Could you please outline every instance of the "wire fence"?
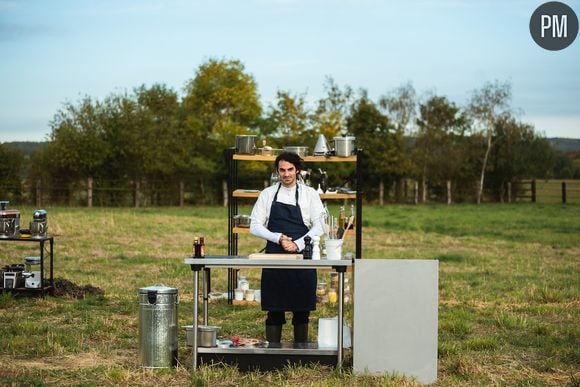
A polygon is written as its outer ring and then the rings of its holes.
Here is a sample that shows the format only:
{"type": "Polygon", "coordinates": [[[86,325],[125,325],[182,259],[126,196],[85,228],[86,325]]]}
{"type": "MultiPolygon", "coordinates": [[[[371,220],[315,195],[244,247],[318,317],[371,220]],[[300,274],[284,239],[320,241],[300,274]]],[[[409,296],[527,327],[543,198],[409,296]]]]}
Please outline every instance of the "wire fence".
{"type": "MultiPolygon", "coordinates": [[[[41,181],[31,182],[24,181],[21,185],[9,184],[0,181],[0,200],[8,200],[13,205],[29,205],[39,207],[60,205],[86,207],[141,207],[203,205],[227,205],[227,188],[224,181],[207,187],[180,182],[170,183],[159,181],[139,182],[111,182],[99,181],[89,182],[85,181],[70,185],[43,185],[41,181]]],[[[540,180],[533,179],[520,181],[508,187],[505,202],[565,203],[580,203],[580,180],[540,180]]],[[[391,188],[386,190],[387,203],[398,203],[417,204],[422,202],[419,195],[417,182],[412,179],[405,179],[399,189],[391,188]]],[[[446,203],[443,199],[427,195],[427,202],[446,203]]],[[[364,199],[373,202],[369,197],[364,199]]]]}

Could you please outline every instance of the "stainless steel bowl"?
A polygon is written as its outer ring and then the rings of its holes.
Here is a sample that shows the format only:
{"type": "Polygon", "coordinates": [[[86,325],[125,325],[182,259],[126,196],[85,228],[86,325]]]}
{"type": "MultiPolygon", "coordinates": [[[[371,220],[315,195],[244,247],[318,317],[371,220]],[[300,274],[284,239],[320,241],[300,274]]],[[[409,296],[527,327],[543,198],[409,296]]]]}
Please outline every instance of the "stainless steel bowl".
{"type": "Polygon", "coordinates": [[[252,218],[248,215],[235,215],[234,218],[234,222],[235,226],[240,227],[246,228],[250,227],[251,219],[252,218]]]}
{"type": "Polygon", "coordinates": [[[285,146],[283,151],[292,152],[297,154],[301,157],[302,157],[308,156],[308,147],[306,146],[285,146]]]}

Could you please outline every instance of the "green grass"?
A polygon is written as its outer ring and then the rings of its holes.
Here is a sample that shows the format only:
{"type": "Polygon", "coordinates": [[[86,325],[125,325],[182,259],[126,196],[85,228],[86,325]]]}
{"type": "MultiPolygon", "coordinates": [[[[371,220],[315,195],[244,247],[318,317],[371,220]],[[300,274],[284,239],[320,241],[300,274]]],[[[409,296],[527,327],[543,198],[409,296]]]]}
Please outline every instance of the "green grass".
{"type": "MultiPolygon", "coordinates": [[[[580,205],[510,204],[363,207],[363,255],[365,259],[439,259],[439,350],[438,385],[579,385],[580,376],[580,205]]],[[[179,360],[182,366],[172,370],[141,370],[138,354],[138,288],[160,283],[179,288],[179,326],[191,324],[191,271],[182,261],[190,254],[193,235],[206,235],[208,254],[225,254],[227,250],[227,209],[215,207],[110,209],[48,208],[50,230],[55,236],[55,275],[80,285],[89,284],[105,289],[105,297],[92,296],[79,300],[68,297],[14,298],[9,293],[0,296],[0,385],[261,385],[412,385],[414,381],[391,375],[352,375],[348,366],[343,373],[324,367],[293,367],[269,373],[242,373],[231,367],[202,367],[192,374],[190,350],[185,346],[185,330],[179,330],[179,360]]],[[[263,338],[263,312],[255,307],[230,306],[221,301],[211,305],[210,322],[221,327],[220,334],[263,338]]],[[[35,253],[34,244],[0,242],[0,264],[23,262],[24,257],[35,253]]],[[[240,235],[239,251],[243,254],[258,251],[264,243],[248,235],[240,235]]],[[[213,290],[226,290],[225,271],[215,271],[212,275],[213,290]]],[[[325,306],[315,312],[313,319],[336,315],[335,307],[325,306]]],[[[252,286],[258,287],[260,272],[255,270],[246,273],[252,286]]],[[[25,221],[32,216],[33,208],[20,209],[25,221]]],[[[354,239],[349,239],[344,248],[354,252],[354,239]]],[[[291,331],[287,325],[282,338],[291,340],[291,331]]],[[[319,273],[319,279],[329,282],[328,273],[319,273]]],[[[311,324],[311,338],[316,336],[316,324],[311,324]]],[[[239,211],[249,213],[248,206],[239,211]]]]}

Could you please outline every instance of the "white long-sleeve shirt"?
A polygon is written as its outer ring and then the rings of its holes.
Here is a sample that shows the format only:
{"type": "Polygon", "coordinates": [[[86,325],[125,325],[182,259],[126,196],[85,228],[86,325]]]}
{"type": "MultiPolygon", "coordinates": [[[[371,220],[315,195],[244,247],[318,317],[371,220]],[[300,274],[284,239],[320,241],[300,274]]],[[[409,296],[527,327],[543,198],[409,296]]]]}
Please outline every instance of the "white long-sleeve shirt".
{"type": "MultiPolygon", "coordinates": [[[[303,221],[309,230],[305,236],[320,236],[323,232],[321,218],[324,212],[324,207],[320,199],[319,193],[312,188],[298,182],[294,187],[290,188],[280,186],[277,198],[277,202],[292,205],[296,205],[295,194],[298,186],[299,203],[303,221]]],[[[274,232],[269,231],[266,227],[268,223],[271,208],[273,200],[280,183],[265,188],[260,194],[253,208],[251,215],[250,233],[254,235],[272,242],[278,244],[282,233],[274,232]]],[[[305,245],[304,236],[294,241],[298,247],[299,251],[303,250],[305,245]]]]}

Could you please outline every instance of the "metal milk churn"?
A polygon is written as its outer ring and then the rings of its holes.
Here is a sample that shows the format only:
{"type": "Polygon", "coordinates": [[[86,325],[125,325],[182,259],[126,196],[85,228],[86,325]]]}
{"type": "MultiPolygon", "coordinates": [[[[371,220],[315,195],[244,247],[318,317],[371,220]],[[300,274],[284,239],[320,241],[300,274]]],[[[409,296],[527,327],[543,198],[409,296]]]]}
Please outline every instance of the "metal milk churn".
{"type": "Polygon", "coordinates": [[[139,333],[140,355],[142,366],[146,368],[164,368],[175,367],[177,364],[177,354],[178,350],[177,331],[178,318],[177,316],[178,294],[178,289],[165,286],[166,285],[155,285],[139,289],[139,333]]]}

